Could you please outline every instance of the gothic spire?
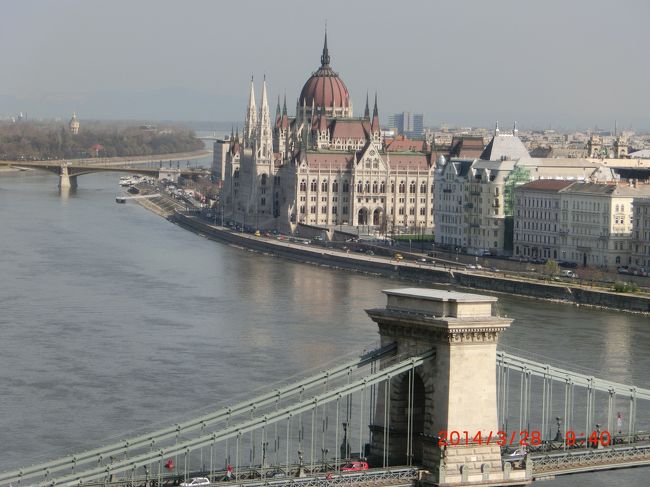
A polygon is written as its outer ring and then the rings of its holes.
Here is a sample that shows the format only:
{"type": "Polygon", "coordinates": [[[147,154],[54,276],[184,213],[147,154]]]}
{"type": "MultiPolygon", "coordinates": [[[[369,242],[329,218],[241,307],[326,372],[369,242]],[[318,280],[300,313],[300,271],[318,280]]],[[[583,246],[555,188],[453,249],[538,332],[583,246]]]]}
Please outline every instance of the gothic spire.
{"type": "Polygon", "coordinates": [[[287,115],[286,95],[286,93],[285,92],[283,103],[282,114],[283,116],[287,115]]]}
{"type": "Polygon", "coordinates": [[[370,120],[369,103],[369,97],[367,92],[366,101],[364,114],[364,118],[368,120],[370,120]]]}
{"type": "Polygon", "coordinates": [[[329,66],[330,62],[330,58],[328,50],[327,41],[327,31],[325,28],[324,45],[323,50],[321,58],[321,65],[324,66],[329,66]]]}
{"type": "Polygon", "coordinates": [[[278,95],[277,105],[276,107],[275,126],[277,128],[280,126],[281,118],[280,99],[280,96],[278,95]]]}
{"type": "Polygon", "coordinates": [[[263,157],[269,157],[272,152],[272,140],[270,118],[270,111],[268,103],[266,81],[264,76],[261,104],[258,124],[256,140],[258,144],[258,148],[261,150],[260,155],[263,157]]]}
{"type": "Polygon", "coordinates": [[[375,93],[375,96],[373,112],[373,116],[371,124],[371,132],[376,133],[380,131],[379,119],[378,114],[377,97],[377,93],[375,93]]]}
{"type": "Polygon", "coordinates": [[[254,84],[253,76],[251,76],[251,80],[248,103],[244,128],[243,139],[244,137],[244,145],[248,147],[252,146],[252,140],[254,140],[257,121],[257,113],[255,101],[254,84]]]}
{"type": "Polygon", "coordinates": [[[306,110],[306,100],[303,100],[302,115],[302,124],[303,122],[301,141],[300,145],[301,151],[307,149],[307,140],[309,132],[308,126],[309,122],[307,119],[306,110]]]}

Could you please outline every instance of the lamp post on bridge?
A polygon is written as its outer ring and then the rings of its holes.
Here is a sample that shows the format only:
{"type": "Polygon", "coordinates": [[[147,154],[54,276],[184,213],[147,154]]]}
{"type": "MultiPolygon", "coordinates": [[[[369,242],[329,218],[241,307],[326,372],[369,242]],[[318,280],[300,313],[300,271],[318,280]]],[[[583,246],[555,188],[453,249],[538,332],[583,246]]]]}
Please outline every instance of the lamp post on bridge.
{"type": "Polygon", "coordinates": [[[561,423],[562,421],[560,417],[556,417],[557,429],[557,431],[555,437],[553,441],[560,442],[564,441],[563,440],[562,434],[561,431],[561,423]]]}
{"type": "Polygon", "coordinates": [[[350,449],[347,438],[347,432],[348,422],[344,422],[342,423],[344,434],[343,440],[340,446],[340,458],[343,459],[347,460],[348,458],[350,449]]]}
{"type": "Polygon", "coordinates": [[[325,465],[326,463],[327,453],[328,455],[329,450],[326,448],[321,448],[321,454],[322,452],[321,461],[322,465],[325,465]]]}

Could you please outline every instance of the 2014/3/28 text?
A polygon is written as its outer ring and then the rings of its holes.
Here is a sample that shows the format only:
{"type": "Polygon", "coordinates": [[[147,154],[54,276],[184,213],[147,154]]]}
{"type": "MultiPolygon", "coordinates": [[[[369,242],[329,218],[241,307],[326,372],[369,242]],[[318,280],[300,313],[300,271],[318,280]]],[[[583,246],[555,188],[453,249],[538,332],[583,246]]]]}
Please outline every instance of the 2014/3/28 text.
{"type": "MultiPolygon", "coordinates": [[[[483,433],[479,431],[473,434],[468,431],[443,431],[438,431],[438,446],[477,445],[486,445],[495,444],[499,446],[511,446],[515,445],[522,446],[539,446],[543,443],[541,432],[537,430],[527,431],[529,430],[514,431],[509,433],[504,431],[490,432],[483,433]]],[[[611,442],[611,434],[607,431],[593,431],[588,436],[582,432],[579,436],[573,430],[567,430],[565,438],[565,442],[567,446],[598,446],[596,445],[608,446],[611,442]]]]}

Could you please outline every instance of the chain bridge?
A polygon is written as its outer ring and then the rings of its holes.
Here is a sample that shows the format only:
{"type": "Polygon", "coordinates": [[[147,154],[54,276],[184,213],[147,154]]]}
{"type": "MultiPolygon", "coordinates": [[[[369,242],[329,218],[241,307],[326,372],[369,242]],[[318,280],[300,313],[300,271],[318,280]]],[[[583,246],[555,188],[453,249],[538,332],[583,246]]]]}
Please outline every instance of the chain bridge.
{"type": "Polygon", "coordinates": [[[79,486],[152,487],[177,485],[195,477],[205,477],[213,484],[227,483],[252,487],[298,485],[319,487],[345,485],[401,486],[412,485],[522,485],[563,474],[650,465],[650,433],[642,431],[650,424],[650,390],[608,380],[497,349],[499,335],[511,325],[511,320],[497,315],[496,297],[456,292],[407,288],[387,290],[387,306],[366,311],[379,328],[380,346],[315,375],[275,387],[260,395],[187,421],[100,447],[0,474],[0,486],[79,486]]]}
{"type": "Polygon", "coordinates": [[[53,161],[17,162],[4,161],[0,161],[0,164],[24,168],[28,168],[47,171],[59,175],[59,188],[77,188],[77,177],[82,175],[99,172],[117,172],[144,175],[157,178],[162,177],[169,177],[168,175],[188,177],[205,176],[209,176],[211,171],[197,168],[186,169],[163,167],[161,162],[160,167],[134,166],[120,165],[113,163],[100,163],[53,161]]]}

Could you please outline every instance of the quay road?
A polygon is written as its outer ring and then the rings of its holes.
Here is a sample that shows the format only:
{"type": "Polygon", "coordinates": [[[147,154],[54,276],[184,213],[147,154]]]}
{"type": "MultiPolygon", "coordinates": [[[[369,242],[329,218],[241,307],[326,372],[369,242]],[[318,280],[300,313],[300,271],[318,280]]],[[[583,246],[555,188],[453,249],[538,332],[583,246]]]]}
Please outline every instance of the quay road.
{"type": "Polygon", "coordinates": [[[466,287],[553,300],[570,302],[622,310],[650,313],[650,296],[642,293],[628,294],[617,293],[594,289],[574,283],[551,283],[514,276],[505,276],[501,273],[464,268],[458,264],[443,264],[395,258],[394,255],[382,256],[336,249],[313,245],[306,245],[281,239],[253,235],[217,225],[200,216],[198,210],[190,215],[176,213],[170,219],[199,233],[219,239],[240,247],[278,255],[290,259],[314,264],[361,271],[371,274],[437,284],[453,284],[466,287]]]}

